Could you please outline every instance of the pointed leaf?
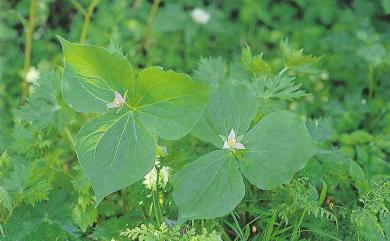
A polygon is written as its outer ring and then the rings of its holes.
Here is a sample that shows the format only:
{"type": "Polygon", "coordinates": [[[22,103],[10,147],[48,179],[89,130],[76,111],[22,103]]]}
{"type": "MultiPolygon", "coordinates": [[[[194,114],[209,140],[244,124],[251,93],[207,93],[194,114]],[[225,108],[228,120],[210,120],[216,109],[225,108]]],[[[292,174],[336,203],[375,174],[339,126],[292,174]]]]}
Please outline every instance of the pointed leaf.
{"type": "Polygon", "coordinates": [[[155,133],[159,136],[165,139],[177,139],[185,135],[191,130],[198,120],[203,112],[207,102],[208,92],[208,88],[203,84],[195,82],[186,74],[176,73],[172,71],[164,71],[158,67],[149,67],[140,72],[136,85],[136,93],[131,105],[135,106],[138,118],[155,133]]]}
{"type": "Polygon", "coordinates": [[[179,208],[179,222],[192,219],[209,219],[223,216],[231,212],[242,199],[245,193],[245,188],[242,177],[233,157],[230,152],[219,150],[210,153],[202,157],[187,165],[174,176],[173,183],[174,190],[173,197],[175,202],[179,208]]]}
{"type": "Polygon", "coordinates": [[[286,111],[277,111],[266,116],[244,136],[243,143],[247,149],[243,153],[243,157],[241,169],[246,178],[253,184],[262,189],[268,190],[273,189],[281,185],[290,181],[295,173],[304,167],[309,159],[313,156],[315,149],[313,142],[309,134],[305,124],[296,114],[286,111]]]}
{"type": "Polygon", "coordinates": [[[76,139],[76,150],[79,161],[91,183],[96,195],[97,204],[107,195],[118,190],[130,185],[145,176],[153,167],[156,157],[156,143],[153,137],[147,128],[142,125],[138,120],[134,118],[134,113],[131,111],[118,114],[114,113],[108,113],[91,121],[82,127],[76,139]]]}
{"type": "Polygon", "coordinates": [[[238,136],[245,134],[256,114],[258,107],[258,100],[252,90],[243,85],[224,85],[219,88],[215,88],[210,95],[208,104],[205,113],[193,130],[192,134],[205,141],[212,143],[218,148],[222,148],[223,142],[219,135],[227,136],[233,128],[238,136]]]}
{"type": "Polygon", "coordinates": [[[106,49],[90,45],[82,44],[75,44],[59,37],[62,47],[65,60],[65,65],[62,80],[62,93],[65,100],[68,105],[77,111],[82,112],[106,112],[106,104],[112,102],[114,98],[114,91],[116,90],[123,94],[126,89],[130,91],[134,91],[134,75],[132,66],[125,58],[117,54],[110,52],[106,49]]]}

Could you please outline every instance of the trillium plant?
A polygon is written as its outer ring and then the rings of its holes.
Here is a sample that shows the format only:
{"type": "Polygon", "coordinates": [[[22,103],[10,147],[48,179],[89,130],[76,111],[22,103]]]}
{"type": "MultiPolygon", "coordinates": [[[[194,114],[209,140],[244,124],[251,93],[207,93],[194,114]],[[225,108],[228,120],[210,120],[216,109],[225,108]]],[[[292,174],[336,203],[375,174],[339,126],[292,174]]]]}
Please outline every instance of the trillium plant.
{"type": "Polygon", "coordinates": [[[244,178],[260,189],[270,190],[290,181],[296,172],[303,168],[307,162],[315,153],[316,148],[308,132],[305,124],[298,115],[288,111],[277,111],[256,119],[259,106],[259,97],[254,86],[236,81],[232,84],[213,85],[194,81],[188,75],[171,71],[165,71],[160,67],[149,67],[139,71],[136,78],[131,64],[125,57],[96,46],[72,43],[59,37],[62,46],[65,60],[62,81],[62,95],[67,104],[78,112],[99,114],[96,118],[91,120],[81,128],[76,138],[76,151],[78,159],[93,187],[98,205],[104,197],[143,179],[154,167],[159,139],[176,140],[186,135],[191,134],[215,146],[215,150],[186,165],[173,176],[173,197],[179,211],[178,221],[221,217],[233,211],[243,198],[245,194],[244,178]]]}

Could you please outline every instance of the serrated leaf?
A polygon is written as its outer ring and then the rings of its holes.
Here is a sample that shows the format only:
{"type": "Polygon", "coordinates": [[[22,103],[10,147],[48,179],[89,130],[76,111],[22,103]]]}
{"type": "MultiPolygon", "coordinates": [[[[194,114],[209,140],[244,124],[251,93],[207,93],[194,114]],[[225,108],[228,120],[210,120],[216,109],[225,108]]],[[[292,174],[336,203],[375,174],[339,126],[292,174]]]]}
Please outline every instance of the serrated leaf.
{"type": "Polygon", "coordinates": [[[225,77],[225,72],[226,64],[224,60],[220,57],[212,58],[214,57],[210,57],[206,58],[201,58],[199,61],[197,69],[194,72],[194,78],[199,81],[203,82],[207,84],[214,85],[220,83],[225,77]]]}
{"type": "Polygon", "coordinates": [[[205,219],[219,217],[223,216],[232,211],[235,207],[242,199],[245,193],[245,187],[239,170],[231,153],[225,151],[219,150],[210,153],[198,159],[187,165],[174,176],[173,183],[174,190],[173,197],[175,202],[179,208],[179,222],[191,219],[205,219]]]}
{"type": "Polygon", "coordinates": [[[106,195],[132,184],[143,177],[153,167],[156,157],[156,141],[148,129],[139,121],[134,118],[134,113],[130,111],[118,114],[110,112],[104,115],[91,121],[82,127],[76,139],[76,150],[79,161],[91,183],[96,195],[96,201],[98,205],[106,195]]]}
{"type": "Polygon", "coordinates": [[[60,84],[61,82],[58,75],[53,71],[44,72],[39,79],[36,86],[34,88],[34,92],[27,100],[27,104],[23,106],[18,110],[15,111],[16,118],[25,121],[32,122],[34,127],[39,128],[45,128],[53,126],[57,129],[64,128],[65,124],[69,122],[70,113],[70,109],[64,104],[59,102],[57,99],[61,94],[60,91],[60,84]],[[44,116],[46,118],[41,118],[44,116]]]}
{"type": "Polygon", "coordinates": [[[78,225],[83,232],[85,232],[89,226],[92,226],[94,222],[96,222],[98,215],[97,209],[92,205],[87,206],[85,209],[77,205],[77,206],[74,207],[72,214],[73,221],[78,225]]]}
{"type": "Polygon", "coordinates": [[[318,62],[320,58],[312,55],[304,55],[303,53],[303,49],[297,50],[292,49],[289,45],[287,41],[283,41],[280,43],[280,47],[283,53],[283,61],[286,69],[289,69],[304,73],[314,73],[318,72],[317,68],[312,65],[317,62],[318,62]]]}
{"type": "Polygon", "coordinates": [[[159,136],[165,139],[175,140],[182,137],[190,131],[196,123],[204,109],[204,105],[206,104],[208,95],[208,89],[204,85],[192,81],[188,75],[184,74],[176,73],[172,71],[164,71],[158,67],[149,67],[140,72],[136,85],[136,92],[132,106],[134,106],[139,120],[159,136]]]}
{"type": "Polygon", "coordinates": [[[297,115],[287,111],[277,111],[266,116],[244,136],[243,143],[247,148],[243,152],[243,159],[241,163],[241,169],[246,178],[253,184],[262,189],[270,190],[290,181],[295,173],[303,168],[307,162],[314,154],[315,149],[311,138],[304,123],[297,115]]]}
{"type": "Polygon", "coordinates": [[[253,82],[254,88],[256,90],[256,94],[261,98],[268,99],[274,98],[282,100],[291,100],[300,98],[306,96],[311,95],[300,89],[301,84],[295,84],[295,78],[285,75],[277,75],[273,77],[264,76],[256,78],[253,82]]]}
{"type": "Polygon", "coordinates": [[[65,65],[62,80],[62,91],[63,97],[68,105],[77,111],[82,112],[99,112],[104,113],[106,110],[106,104],[111,103],[113,98],[115,90],[123,94],[127,88],[130,91],[134,90],[135,82],[133,69],[130,63],[123,57],[115,53],[112,53],[103,48],[84,44],[76,44],[59,37],[60,42],[61,42],[65,60],[65,65]]]}
{"type": "Polygon", "coordinates": [[[77,237],[75,228],[71,220],[70,215],[71,211],[65,194],[60,191],[50,195],[49,201],[40,203],[35,207],[25,205],[15,210],[14,214],[12,215],[7,224],[4,225],[4,230],[5,236],[0,240],[9,241],[27,240],[31,241],[54,240],[70,240],[68,239],[77,237]]]}
{"type": "Polygon", "coordinates": [[[267,76],[271,73],[271,69],[269,65],[263,60],[262,54],[256,55],[257,56],[252,56],[251,50],[249,46],[247,45],[246,47],[242,48],[241,58],[241,62],[244,68],[250,73],[254,76],[267,76]]]}
{"type": "Polygon", "coordinates": [[[214,144],[217,148],[221,148],[223,146],[223,142],[219,136],[227,136],[233,128],[238,136],[245,134],[250,126],[251,120],[255,117],[258,106],[258,100],[252,90],[243,85],[225,85],[218,88],[215,88],[210,95],[208,104],[205,113],[193,130],[192,134],[201,139],[210,143],[214,144]]]}

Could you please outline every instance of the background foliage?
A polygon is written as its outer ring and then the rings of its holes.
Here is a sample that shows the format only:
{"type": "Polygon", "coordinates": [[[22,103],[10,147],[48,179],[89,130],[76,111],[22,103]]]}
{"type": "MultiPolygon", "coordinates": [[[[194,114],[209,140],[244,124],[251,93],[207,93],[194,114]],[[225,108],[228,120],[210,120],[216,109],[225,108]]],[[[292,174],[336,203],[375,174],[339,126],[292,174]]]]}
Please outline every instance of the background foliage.
{"type": "Polygon", "coordinates": [[[12,0],[0,2],[0,183],[0,240],[256,240],[390,240],[390,83],[390,2],[386,0],[356,0],[352,1],[332,0],[304,0],[262,1],[250,0],[230,1],[216,0],[206,1],[184,0],[173,1],[77,0],[12,0]],[[163,141],[158,164],[146,178],[153,182],[140,181],[105,198],[98,207],[90,184],[76,159],[74,139],[81,126],[87,121],[95,118],[96,114],[78,114],[66,105],[61,96],[60,81],[63,68],[63,56],[56,34],[74,42],[83,42],[106,47],[111,51],[127,57],[133,65],[136,74],[145,67],[156,65],[190,74],[194,80],[213,85],[221,85],[250,76],[261,101],[254,123],[258,121],[267,113],[280,109],[293,111],[305,118],[310,134],[321,150],[291,182],[271,191],[264,191],[245,183],[245,197],[232,214],[218,219],[191,221],[175,227],[178,211],[172,196],[172,174],[188,163],[213,150],[213,146],[191,135],[177,141],[163,141]],[[211,17],[206,23],[200,23],[191,15],[196,8],[204,9],[211,17]]]}

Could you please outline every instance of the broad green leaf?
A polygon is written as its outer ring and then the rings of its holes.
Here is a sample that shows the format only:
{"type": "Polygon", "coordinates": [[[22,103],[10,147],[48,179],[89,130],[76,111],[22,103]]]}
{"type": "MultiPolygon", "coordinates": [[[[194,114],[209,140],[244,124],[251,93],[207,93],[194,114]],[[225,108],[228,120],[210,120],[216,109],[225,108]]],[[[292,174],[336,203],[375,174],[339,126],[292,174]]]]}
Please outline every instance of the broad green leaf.
{"type": "Polygon", "coordinates": [[[153,166],[156,158],[156,143],[154,138],[150,132],[139,120],[135,119],[132,111],[118,113],[112,112],[108,113],[91,121],[82,127],[76,139],[76,150],[79,161],[91,183],[96,195],[97,204],[107,195],[131,184],[144,177],[153,166]]]}
{"type": "Polygon", "coordinates": [[[210,153],[188,164],[174,176],[173,183],[174,190],[173,195],[174,200],[179,208],[179,222],[194,219],[206,219],[224,216],[235,208],[245,195],[245,188],[241,174],[232,154],[223,150],[219,150],[210,153]]]}
{"type": "Polygon", "coordinates": [[[244,136],[243,142],[246,148],[243,152],[243,160],[241,160],[241,170],[248,180],[253,184],[262,189],[270,190],[290,181],[295,173],[304,167],[309,159],[313,156],[315,150],[313,142],[309,134],[305,124],[296,114],[286,111],[273,112],[266,116],[244,136]]]}
{"type": "Polygon", "coordinates": [[[106,112],[106,104],[113,101],[114,91],[119,91],[122,95],[127,89],[131,96],[135,83],[133,69],[130,63],[123,57],[117,54],[110,52],[103,48],[84,44],[75,44],[59,37],[62,47],[65,60],[65,65],[62,80],[62,93],[65,100],[68,105],[77,111],[82,112],[106,112]]]}
{"type": "Polygon", "coordinates": [[[149,67],[140,72],[136,85],[136,91],[134,101],[130,104],[135,107],[136,115],[139,120],[159,136],[165,139],[177,139],[188,133],[194,126],[203,112],[207,101],[208,93],[208,89],[205,85],[193,81],[188,75],[184,74],[176,73],[172,71],[164,71],[159,67],[149,67]]]}
{"type": "Polygon", "coordinates": [[[192,133],[199,138],[213,144],[218,148],[222,148],[223,142],[219,135],[228,136],[229,132],[234,129],[238,136],[243,135],[247,132],[251,122],[255,116],[258,108],[258,100],[252,90],[243,85],[224,85],[219,88],[215,88],[212,92],[209,98],[209,102],[204,115],[194,129],[192,133]]]}

